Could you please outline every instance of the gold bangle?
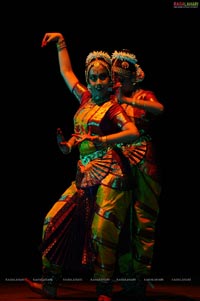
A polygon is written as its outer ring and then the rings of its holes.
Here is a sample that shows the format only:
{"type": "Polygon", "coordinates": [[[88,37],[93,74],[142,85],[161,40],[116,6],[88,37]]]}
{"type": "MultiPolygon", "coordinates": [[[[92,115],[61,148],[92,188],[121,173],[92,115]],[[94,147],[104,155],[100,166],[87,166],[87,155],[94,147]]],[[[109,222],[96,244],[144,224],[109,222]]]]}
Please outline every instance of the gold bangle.
{"type": "Polygon", "coordinates": [[[132,106],[137,106],[138,104],[137,100],[133,101],[131,103],[132,106]]]}
{"type": "Polygon", "coordinates": [[[71,153],[72,147],[69,143],[70,142],[66,142],[66,147],[67,145],[69,149],[69,153],[71,153]]]}
{"type": "Polygon", "coordinates": [[[60,41],[56,43],[57,49],[58,51],[62,50],[62,49],[67,47],[66,44],[65,40],[64,39],[60,40],[60,41]]]}
{"type": "Polygon", "coordinates": [[[101,143],[103,144],[107,144],[107,136],[101,136],[100,139],[101,143]]]}
{"type": "Polygon", "coordinates": [[[103,136],[102,139],[102,143],[105,143],[106,145],[107,141],[107,136],[103,136]]]}
{"type": "Polygon", "coordinates": [[[145,111],[146,107],[146,104],[144,100],[142,100],[142,102],[140,101],[141,106],[145,111]]]}

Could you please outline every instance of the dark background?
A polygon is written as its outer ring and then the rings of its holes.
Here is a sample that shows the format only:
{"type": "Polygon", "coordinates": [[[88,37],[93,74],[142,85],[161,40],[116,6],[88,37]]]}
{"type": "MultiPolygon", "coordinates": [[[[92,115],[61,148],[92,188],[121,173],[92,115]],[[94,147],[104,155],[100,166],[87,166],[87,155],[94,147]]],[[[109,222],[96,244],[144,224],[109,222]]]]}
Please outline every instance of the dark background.
{"type": "Polygon", "coordinates": [[[116,49],[129,48],[135,53],[146,75],[143,87],[154,91],[165,107],[165,113],[154,124],[154,137],[158,152],[158,158],[161,166],[163,190],[160,200],[160,214],[157,226],[157,237],[153,270],[157,274],[164,278],[179,277],[199,278],[199,191],[198,187],[199,159],[198,107],[199,97],[197,93],[199,82],[199,9],[174,8],[173,1],[146,1],[113,3],[108,1],[102,2],[59,3],[43,6],[29,3],[29,7],[12,4],[12,18],[10,14],[10,8],[5,12],[7,17],[5,27],[11,27],[2,39],[2,69],[4,65],[2,90],[5,90],[2,99],[2,167],[1,256],[0,268],[2,280],[11,277],[15,278],[41,275],[41,262],[38,247],[40,243],[43,219],[45,215],[64,190],[69,186],[75,175],[78,153],[75,151],[67,156],[62,155],[56,144],[56,128],[61,127],[68,139],[73,129],[73,116],[79,104],[69,91],[60,75],[55,44],[41,49],[41,42],[45,32],[62,32],[65,37],[74,70],[81,81],[85,83],[84,72],[85,58],[90,51],[102,49],[111,53],[116,49]]]}

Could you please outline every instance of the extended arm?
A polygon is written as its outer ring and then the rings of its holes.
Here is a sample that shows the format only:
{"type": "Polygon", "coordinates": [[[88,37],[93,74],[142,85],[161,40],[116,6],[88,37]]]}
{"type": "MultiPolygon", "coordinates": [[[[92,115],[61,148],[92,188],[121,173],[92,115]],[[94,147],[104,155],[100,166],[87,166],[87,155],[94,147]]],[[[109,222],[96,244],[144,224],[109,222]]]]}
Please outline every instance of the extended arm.
{"type": "Polygon", "coordinates": [[[59,127],[57,130],[57,141],[59,148],[64,155],[65,153],[65,155],[70,153],[73,148],[77,145],[77,141],[76,137],[73,136],[67,141],[64,136],[61,129],[59,127]]]}
{"type": "Polygon", "coordinates": [[[78,79],[74,73],[72,67],[70,58],[63,35],[60,33],[55,32],[51,33],[46,33],[43,38],[42,41],[42,47],[45,47],[48,43],[53,42],[55,42],[57,47],[60,72],[64,80],[70,91],[72,91],[73,88],[78,81],[78,79]]]}
{"type": "Polygon", "coordinates": [[[161,114],[164,110],[164,108],[163,104],[161,104],[153,93],[149,91],[147,91],[141,90],[135,93],[134,93],[132,97],[120,96],[120,100],[118,96],[120,103],[125,103],[138,108],[143,109],[148,112],[153,113],[151,114],[157,115],[161,114]]]}
{"type": "Polygon", "coordinates": [[[131,143],[136,140],[139,136],[140,135],[138,130],[134,123],[132,122],[128,122],[123,126],[121,131],[117,133],[111,134],[104,136],[99,136],[91,135],[91,133],[90,132],[83,135],[75,134],[71,134],[77,139],[76,141],[77,143],[81,143],[82,141],[87,140],[95,142],[99,142],[103,144],[107,144],[114,145],[118,143],[131,143]]]}

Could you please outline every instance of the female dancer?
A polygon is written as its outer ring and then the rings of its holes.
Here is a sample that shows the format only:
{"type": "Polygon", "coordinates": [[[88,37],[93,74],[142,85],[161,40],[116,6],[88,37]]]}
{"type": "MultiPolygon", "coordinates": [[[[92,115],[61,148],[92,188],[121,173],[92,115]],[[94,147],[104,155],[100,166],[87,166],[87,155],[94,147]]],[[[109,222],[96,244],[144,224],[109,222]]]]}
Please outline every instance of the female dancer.
{"type": "Polygon", "coordinates": [[[155,231],[159,210],[159,199],[161,191],[161,183],[159,174],[159,170],[155,154],[155,150],[150,131],[152,121],[163,112],[164,107],[158,100],[153,92],[142,89],[140,85],[144,78],[144,72],[138,64],[136,56],[128,50],[116,51],[112,54],[112,79],[116,89],[116,94],[119,102],[126,112],[129,117],[134,121],[140,133],[140,138],[136,141],[130,144],[118,144],[121,148],[123,153],[128,159],[131,165],[132,172],[134,201],[131,203],[130,210],[127,220],[129,225],[130,243],[127,245],[127,227],[124,227],[120,239],[125,240],[126,244],[124,243],[119,244],[119,248],[123,246],[119,252],[119,269],[122,277],[125,281],[121,285],[125,288],[121,293],[125,295],[130,294],[142,301],[144,297],[147,281],[143,281],[150,276],[152,266],[153,252],[155,241],[155,231]],[[137,281],[126,281],[127,278],[133,278],[137,281]]]}
{"type": "Polygon", "coordinates": [[[42,240],[42,251],[43,279],[42,283],[36,283],[26,279],[31,289],[45,297],[56,298],[58,284],[61,279],[63,270],[69,273],[77,272],[84,265],[91,264],[97,284],[97,291],[98,301],[110,301],[112,293],[112,279],[115,268],[119,237],[132,196],[130,185],[130,173],[128,161],[121,154],[115,146],[116,143],[128,143],[138,138],[139,133],[135,125],[116,101],[111,92],[111,58],[106,52],[94,51],[89,54],[86,59],[85,76],[88,88],[81,84],[73,71],[64,38],[61,33],[46,33],[42,41],[42,47],[51,42],[55,42],[57,47],[60,71],[67,86],[80,102],[80,106],[74,117],[74,136],[78,144],[80,156],[77,166],[76,178],[69,188],[65,191],[47,214],[44,221],[42,240]]]}

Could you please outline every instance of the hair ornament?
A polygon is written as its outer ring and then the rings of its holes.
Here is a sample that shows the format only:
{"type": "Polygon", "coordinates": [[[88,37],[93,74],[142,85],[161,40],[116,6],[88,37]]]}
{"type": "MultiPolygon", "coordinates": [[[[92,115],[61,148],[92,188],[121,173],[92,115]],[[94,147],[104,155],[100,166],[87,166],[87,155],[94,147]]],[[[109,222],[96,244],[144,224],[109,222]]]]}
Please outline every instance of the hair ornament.
{"type": "Polygon", "coordinates": [[[124,61],[123,61],[121,65],[123,69],[128,69],[129,67],[129,63],[124,61]]]}
{"type": "Polygon", "coordinates": [[[123,76],[129,76],[135,72],[135,83],[137,83],[143,81],[145,74],[139,64],[137,64],[138,61],[135,55],[128,50],[126,49],[125,49],[121,51],[114,51],[111,57],[112,63],[112,70],[117,73],[121,74],[123,76]]]}
{"type": "Polygon", "coordinates": [[[132,53],[131,53],[124,51],[114,51],[111,58],[113,62],[116,59],[123,61],[125,61],[129,62],[133,64],[136,64],[137,63],[137,59],[135,55],[132,53]]]}
{"type": "Polygon", "coordinates": [[[135,64],[136,70],[136,82],[140,82],[143,81],[144,77],[145,77],[145,73],[144,72],[140,66],[141,65],[135,64]]]}
{"type": "Polygon", "coordinates": [[[102,51],[94,51],[90,53],[89,54],[86,59],[86,66],[88,66],[92,61],[100,59],[100,60],[104,60],[106,62],[110,65],[111,65],[111,59],[110,55],[106,52],[102,51]]]}

